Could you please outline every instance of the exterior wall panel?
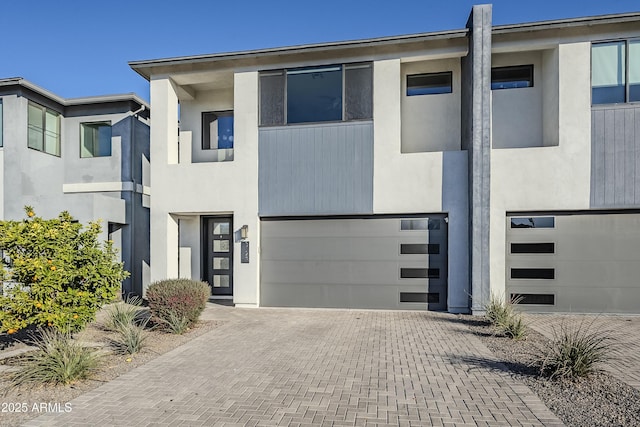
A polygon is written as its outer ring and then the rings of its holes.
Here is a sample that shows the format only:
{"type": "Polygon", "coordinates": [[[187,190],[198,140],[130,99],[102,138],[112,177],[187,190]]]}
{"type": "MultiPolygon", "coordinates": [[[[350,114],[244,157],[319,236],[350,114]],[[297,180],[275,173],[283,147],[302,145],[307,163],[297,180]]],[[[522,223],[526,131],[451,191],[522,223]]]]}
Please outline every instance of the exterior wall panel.
{"type": "Polygon", "coordinates": [[[591,113],[592,145],[591,168],[591,207],[635,207],[640,205],[640,106],[635,105],[601,108],[594,108],[591,113]]]}
{"type": "Polygon", "coordinates": [[[339,214],[352,214],[371,213],[373,208],[373,126],[371,122],[358,122],[333,125],[310,125],[259,129],[259,211],[261,216],[339,214]]]}

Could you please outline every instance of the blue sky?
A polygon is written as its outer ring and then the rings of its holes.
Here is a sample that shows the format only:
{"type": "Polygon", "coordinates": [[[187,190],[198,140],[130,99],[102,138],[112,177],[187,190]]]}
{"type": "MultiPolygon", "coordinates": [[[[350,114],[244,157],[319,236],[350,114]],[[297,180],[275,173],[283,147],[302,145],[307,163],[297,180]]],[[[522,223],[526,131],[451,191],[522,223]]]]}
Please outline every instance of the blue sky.
{"type": "MultiPolygon", "coordinates": [[[[0,49],[0,77],[22,77],[63,97],[75,97],[134,92],[148,100],[148,83],[128,67],[128,61],[344,40],[463,28],[472,5],[479,2],[468,1],[398,0],[394,1],[326,0],[319,2],[283,0],[270,1],[238,0],[225,1],[187,0],[178,1],[160,0],[146,1],[114,0],[107,2],[65,0],[45,1],[2,0],[0,6],[0,27],[2,31],[0,49]]],[[[546,0],[540,1],[498,0],[493,2],[493,24],[505,24],[615,13],[640,11],[640,2],[636,0],[546,0]]]]}

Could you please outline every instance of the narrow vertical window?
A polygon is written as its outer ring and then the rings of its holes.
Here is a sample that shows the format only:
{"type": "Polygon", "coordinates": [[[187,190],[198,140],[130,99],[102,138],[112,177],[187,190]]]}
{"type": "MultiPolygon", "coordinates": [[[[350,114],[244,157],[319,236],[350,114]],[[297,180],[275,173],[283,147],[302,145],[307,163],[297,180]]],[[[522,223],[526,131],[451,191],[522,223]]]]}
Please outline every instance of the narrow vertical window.
{"type": "Polygon", "coordinates": [[[285,122],[284,111],[285,101],[284,97],[285,85],[285,75],[283,70],[280,71],[266,72],[260,74],[260,125],[283,125],[285,122]]]}
{"type": "Polygon", "coordinates": [[[111,156],[112,152],[112,145],[111,141],[112,135],[111,123],[106,122],[100,123],[81,123],[81,139],[80,156],[83,158],[100,157],[111,156]]]}
{"type": "Polygon", "coordinates": [[[372,100],[373,96],[372,73],[372,66],[369,62],[365,64],[350,64],[344,66],[345,72],[345,120],[371,119],[372,115],[372,100]]]}
{"type": "Polygon", "coordinates": [[[629,102],[635,102],[640,101],[640,40],[629,41],[629,102]]]}
{"type": "Polygon", "coordinates": [[[56,156],[60,156],[60,116],[57,112],[30,102],[28,105],[28,147],[36,150],[45,152],[56,156]]]}
{"type": "Polygon", "coordinates": [[[618,42],[600,43],[592,46],[592,104],[624,103],[625,99],[626,49],[626,44],[623,40],[618,42]]]}

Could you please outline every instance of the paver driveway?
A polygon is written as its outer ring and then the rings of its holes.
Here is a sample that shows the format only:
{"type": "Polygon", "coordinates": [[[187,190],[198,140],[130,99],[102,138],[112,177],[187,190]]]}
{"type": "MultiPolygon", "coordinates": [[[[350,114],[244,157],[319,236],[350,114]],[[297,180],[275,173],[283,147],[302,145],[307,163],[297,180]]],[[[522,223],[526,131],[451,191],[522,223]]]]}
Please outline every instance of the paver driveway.
{"type": "Polygon", "coordinates": [[[28,422],[32,426],[109,425],[203,425],[395,425],[562,425],[526,386],[516,382],[454,315],[421,312],[278,309],[243,309],[215,306],[205,310],[205,318],[224,320],[222,326],[72,401],[72,411],[65,414],[48,414],[28,422]]]}

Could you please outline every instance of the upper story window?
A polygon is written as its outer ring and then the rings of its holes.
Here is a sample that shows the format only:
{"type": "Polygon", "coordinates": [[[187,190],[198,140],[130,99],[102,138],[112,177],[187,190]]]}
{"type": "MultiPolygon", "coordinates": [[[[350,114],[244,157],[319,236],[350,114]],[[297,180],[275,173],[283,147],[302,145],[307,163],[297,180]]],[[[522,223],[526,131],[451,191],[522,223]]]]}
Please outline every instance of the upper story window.
{"type": "Polygon", "coordinates": [[[411,75],[407,75],[406,95],[409,96],[440,94],[445,94],[452,93],[452,71],[447,72],[431,73],[411,75]]]}
{"type": "Polygon", "coordinates": [[[260,126],[306,123],[346,121],[372,118],[372,63],[359,63],[277,70],[260,73],[260,126]]]}
{"type": "Polygon", "coordinates": [[[633,102],[640,101],[640,40],[634,40],[626,41],[617,41],[593,44],[592,49],[592,104],[603,104],[633,102]]]}
{"type": "Polygon", "coordinates": [[[533,65],[529,64],[530,65],[524,65],[500,67],[494,67],[491,71],[491,89],[494,90],[533,87],[533,65]]]}
{"type": "Polygon", "coordinates": [[[202,112],[202,150],[218,150],[217,161],[228,161],[233,160],[234,136],[234,120],[233,111],[219,111],[215,112],[202,112]]]}
{"type": "Polygon", "coordinates": [[[111,156],[112,152],[112,130],[110,122],[97,122],[93,123],[80,123],[80,129],[81,133],[80,140],[80,156],[83,158],[102,157],[111,156]]]}
{"type": "Polygon", "coordinates": [[[51,154],[56,156],[60,156],[60,117],[59,113],[29,101],[28,108],[28,147],[40,151],[51,154]]]}

